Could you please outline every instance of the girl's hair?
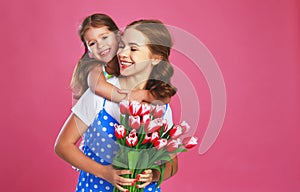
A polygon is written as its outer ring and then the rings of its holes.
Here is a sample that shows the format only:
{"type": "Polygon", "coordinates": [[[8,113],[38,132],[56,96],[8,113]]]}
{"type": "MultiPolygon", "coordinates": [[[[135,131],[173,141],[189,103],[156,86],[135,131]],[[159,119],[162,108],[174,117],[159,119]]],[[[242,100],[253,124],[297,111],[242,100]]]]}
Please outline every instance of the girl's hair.
{"type": "Polygon", "coordinates": [[[89,72],[94,68],[94,67],[99,66],[99,61],[95,60],[97,59],[89,58],[84,58],[84,61],[79,62],[75,67],[73,74],[73,77],[71,82],[71,86],[73,93],[73,98],[78,100],[82,95],[88,88],[88,84],[87,80],[89,72]]]}
{"type": "Polygon", "coordinates": [[[169,57],[171,48],[173,43],[172,44],[172,39],[170,33],[166,27],[161,21],[157,20],[139,20],[131,23],[127,26],[125,30],[128,28],[133,28],[141,32],[149,41],[147,45],[150,50],[152,54],[161,56],[162,60],[156,65],[153,68],[148,81],[145,88],[151,92],[156,99],[161,99],[171,97],[175,94],[177,90],[171,83],[171,77],[173,76],[174,70],[172,66],[169,61],[169,57]]]}
{"type": "Polygon", "coordinates": [[[104,27],[106,26],[110,32],[111,31],[116,33],[120,30],[119,29],[113,20],[107,15],[97,13],[99,14],[94,14],[89,16],[85,18],[80,27],[78,32],[82,42],[83,42],[84,45],[86,50],[84,51],[87,52],[88,50],[87,45],[86,45],[84,37],[86,31],[90,29],[91,27],[96,28],[104,27]]]}
{"type": "MultiPolygon", "coordinates": [[[[87,76],[91,69],[97,65],[100,64],[106,64],[89,57],[88,51],[88,47],[85,41],[84,36],[87,30],[91,28],[98,28],[107,26],[108,30],[109,30],[113,32],[118,33],[119,30],[117,26],[113,20],[108,15],[102,14],[96,13],[98,14],[93,14],[85,18],[80,26],[79,30],[78,32],[82,42],[83,42],[85,49],[84,53],[80,59],[75,67],[70,85],[72,90],[74,93],[74,99],[79,99],[84,92],[85,92],[88,87],[87,84],[87,76]]],[[[110,66],[110,74],[117,76],[119,75],[119,65],[116,58],[118,56],[115,56],[109,64],[110,66]]]]}

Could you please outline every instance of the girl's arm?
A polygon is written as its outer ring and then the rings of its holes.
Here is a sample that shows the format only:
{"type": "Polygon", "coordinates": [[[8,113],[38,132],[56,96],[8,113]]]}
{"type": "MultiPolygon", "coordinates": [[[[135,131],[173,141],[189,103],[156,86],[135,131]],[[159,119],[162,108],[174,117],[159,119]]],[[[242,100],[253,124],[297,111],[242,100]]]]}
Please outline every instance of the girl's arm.
{"type": "Polygon", "coordinates": [[[149,92],[151,91],[141,89],[139,90],[131,90],[133,91],[123,90],[119,89],[113,85],[107,82],[105,77],[101,66],[96,66],[89,72],[88,77],[88,85],[92,91],[96,93],[98,95],[110,100],[114,102],[119,102],[125,99],[134,100],[141,102],[144,101],[150,103],[161,102],[165,104],[170,102],[170,98],[165,98],[158,100],[149,92]]]}
{"type": "Polygon", "coordinates": [[[125,99],[126,99],[127,95],[126,93],[122,93],[118,88],[106,81],[106,79],[103,73],[102,67],[100,66],[96,66],[89,72],[88,77],[87,79],[89,88],[98,95],[103,97],[114,102],[119,102],[125,99]]]}
{"type": "Polygon", "coordinates": [[[133,91],[127,90],[118,90],[119,93],[126,94],[128,99],[131,101],[135,100],[141,102],[146,102],[154,104],[165,104],[169,103],[171,99],[170,97],[164,98],[162,98],[159,100],[154,97],[149,90],[139,89],[137,90],[131,90],[133,91]]]}
{"type": "Polygon", "coordinates": [[[82,170],[95,175],[96,176],[100,177],[105,179],[114,185],[122,191],[127,191],[120,185],[131,185],[134,181],[134,179],[129,179],[121,177],[120,175],[125,174],[130,174],[130,170],[116,170],[111,166],[104,166],[100,164],[83,154],[83,153],[76,145],[82,134],[86,131],[87,127],[75,114],[71,114],[64,124],[62,129],[57,138],[55,144],[55,152],[64,160],[74,166],[82,170]]]}
{"type": "Polygon", "coordinates": [[[140,102],[144,101],[145,102],[156,104],[166,104],[170,102],[171,98],[167,97],[168,98],[162,98],[158,100],[158,99],[153,96],[149,90],[140,89],[138,90],[134,90],[129,93],[129,97],[128,95],[129,100],[136,100],[140,102]]]}

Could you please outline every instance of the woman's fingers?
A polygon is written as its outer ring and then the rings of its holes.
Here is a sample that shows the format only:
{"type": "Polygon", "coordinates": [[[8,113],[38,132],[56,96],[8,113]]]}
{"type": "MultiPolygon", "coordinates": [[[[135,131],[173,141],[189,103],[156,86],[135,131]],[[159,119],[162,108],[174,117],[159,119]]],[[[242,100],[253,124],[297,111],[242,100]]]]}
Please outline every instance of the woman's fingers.
{"type": "Polygon", "coordinates": [[[124,178],[124,177],[119,176],[117,179],[117,183],[124,186],[128,186],[132,185],[135,181],[135,179],[124,178]]]}
{"type": "Polygon", "coordinates": [[[148,185],[153,181],[153,175],[152,170],[148,169],[150,170],[146,170],[141,174],[139,174],[136,180],[136,181],[143,182],[143,183],[136,186],[139,188],[144,188],[148,185]]]}
{"type": "Polygon", "coordinates": [[[116,174],[118,175],[131,174],[131,171],[129,170],[116,170],[116,174]]]}
{"type": "Polygon", "coordinates": [[[128,192],[128,190],[117,184],[115,185],[120,191],[124,192],[128,192]]]}
{"type": "Polygon", "coordinates": [[[138,189],[139,188],[144,188],[152,182],[145,182],[145,183],[138,185],[136,185],[138,189]]]}
{"type": "Polygon", "coordinates": [[[128,186],[132,185],[135,181],[135,179],[131,179],[123,177],[121,176],[127,174],[131,174],[130,170],[116,170],[116,181],[118,185],[127,186],[128,186]]]}
{"type": "Polygon", "coordinates": [[[145,170],[141,175],[140,173],[137,179],[139,180],[137,181],[146,182],[151,182],[153,179],[153,175],[152,170],[148,169],[150,170],[145,170]]]}
{"type": "Polygon", "coordinates": [[[130,186],[134,184],[134,183],[138,181],[138,182],[142,182],[141,184],[137,184],[136,187],[139,188],[144,188],[148,185],[153,181],[153,173],[151,169],[149,169],[144,171],[143,172],[143,173],[138,175],[136,179],[131,179],[123,177],[121,176],[127,174],[131,174],[130,170],[116,170],[115,173],[117,175],[116,180],[116,187],[121,191],[126,192],[127,190],[121,186],[130,186]]]}

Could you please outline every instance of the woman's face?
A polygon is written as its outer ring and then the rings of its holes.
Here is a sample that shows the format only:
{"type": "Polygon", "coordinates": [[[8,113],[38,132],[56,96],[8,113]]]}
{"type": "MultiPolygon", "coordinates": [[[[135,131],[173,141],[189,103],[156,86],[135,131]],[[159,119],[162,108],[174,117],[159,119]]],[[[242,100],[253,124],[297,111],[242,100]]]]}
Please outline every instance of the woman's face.
{"type": "Polygon", "coordinates": [[[120,74],[123,76],[138,75],[136,74],[144,75],[144,77],[148,77],[150,74],[153,67],[151,64],[152,55],[147,45],[147,43],[149,43],[148,39],[139,31],[133,28],[128,28],[123,33],[119,47],[118,56],[120,67],[120,74]]]}
{"type": "Polygon", "coordinates": [[[119,45],[117,34],[113,32],[110,31],[106,26],[98,28],[96,28],[92,27],[87,30],[84,35],[84,38],[89,51],[92,57],[98,60],[106,63],[110,61],[116,54],[118,49],[118,43],[119,45]]]}

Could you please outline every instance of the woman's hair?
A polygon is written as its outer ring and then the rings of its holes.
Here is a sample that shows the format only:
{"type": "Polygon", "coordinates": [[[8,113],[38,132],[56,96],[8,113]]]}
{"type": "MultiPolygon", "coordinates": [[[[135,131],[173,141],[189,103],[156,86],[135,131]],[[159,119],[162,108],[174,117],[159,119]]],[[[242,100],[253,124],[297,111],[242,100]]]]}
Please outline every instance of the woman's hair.
{"type": "MultiPolygon", "coordinates": [[[[99,64],[106,64],[89,57],[87,44],[86,44],[84,36],[87,30],[91,28],[99,28],[107,26],[108,30],[109,30],[113,32],[118,33],[119,29],[113,20],[108,15],[102,14],[96,13],[98,14],[93,14],[85,18],[80,26],[80,27],[78,32],[81,40],[84,45],[85,49],[84,53],[80,59],[75,67],[70,85],[72,90],[74,93],[74,99],[79,99],[84,92],[85,92],[88,87],[87,82],[87,78],[88,74],[92,68],[99,64]]],[[[110,64],[110,69],[109,73],[113,75],[118,76],[119,74],[119,65],[116,58],[113,58],[111,63],[110,61],[109,66],[110,64]]]]}
{"type": "Polygon", "coordinates": [[[170,33],[166,27],[161,21],[157,20],[139,20],[131,23],[127,26],[125,30],[128,28],[133,28],[141,32],[149,41],[147,45],[150,50],[152,54],[157,55],[162,57],[162,60],[156,65],[153,68],[148,81],[147,81],[145,89],[149,90],[153,95],[157,99],[161,99],[171,97],[175,94],[177,90],[171,83],[171,77],[173,76],[174,70],[172,66],[169,61],[169,57],[171,48],[173,44],[172,39],[170,33]]]}

